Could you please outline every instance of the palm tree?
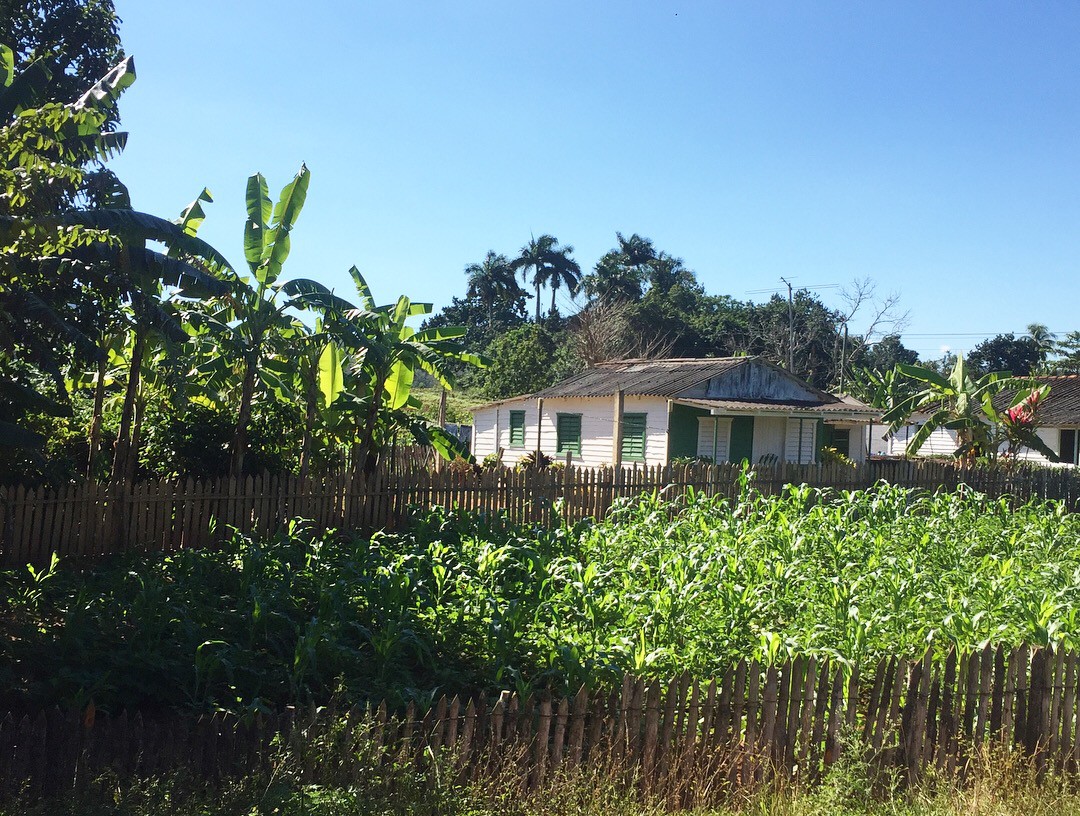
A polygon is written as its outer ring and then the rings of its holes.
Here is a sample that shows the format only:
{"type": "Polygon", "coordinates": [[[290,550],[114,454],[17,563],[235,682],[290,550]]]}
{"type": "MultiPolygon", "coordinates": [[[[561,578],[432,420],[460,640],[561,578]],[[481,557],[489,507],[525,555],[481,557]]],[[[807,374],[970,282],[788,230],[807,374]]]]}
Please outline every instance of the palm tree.
{"type": "Polygon", "coordinates": [[[1038,372],[1042,374],[1045,370],[1047,359],[1055,348],[1057,335],[1049,331],[1048,326],[1034,321],[1027,326],[1028,335],[1035,345],[1039,357],[1038,372]]]}
{"type": "Polygon", "coordinates": [[[616,232],[617,241],[619,245],[617,250],[624,265],[636,269],[646,266],[657,258],[657,253],[651,239],[645,238],[635,233],[626,239],[620,232],[616,232]]]}
{"type": "Polygon", "coordinates": [[[642,296],[642,288],[645,278],[645,272],[657,259],[657,253],[651,240],[634,233],[628,238],[618,231],[616,235],[618,246],[601,257],[593,271],[583,282],[589,296],[595,299],[618,301],[639,301],[642,296]]]}
{"type": "Polygon", "coordinates": [[[540,303],[539,298],[541,285],[549,284],[552,289],[551,313],[555,312],[555,293],[564,284],[572,294],[576,293],[580,285],[582,277],[580,266],[570,256],[574,250],[572,246],[559,246],[557,238],[546,234],[532,240],[522,248],[519,256],[510,263],[511,269],[516,272],[521,269],[524,279],[535,287],[537,301],[536,308],[536,321],[540,322],[540,303]],[[530,269],[533,274],[530,282],[527,275],[530,269]]]}
{"type": "Polygon", "coordinates": [[[489,250],[483,262],[469,264],[465,269],[468,282],[467,296],[479,300],[487,305],[487,325],[492,326],[495,304],[501,301],[508,301],[525,294],[517,283],[515,270],[506,256],[489,250]]]}
{"type": "Polygon", "coordinates": [[[591,274],[584,278],[582,285],[588,297],[596,301],[616,303],[621,302],[636,302],[641,300],[643,279],[641,274],[638,270],[625,266],[617,252],[612,251],[601,257],[591,274]]]}

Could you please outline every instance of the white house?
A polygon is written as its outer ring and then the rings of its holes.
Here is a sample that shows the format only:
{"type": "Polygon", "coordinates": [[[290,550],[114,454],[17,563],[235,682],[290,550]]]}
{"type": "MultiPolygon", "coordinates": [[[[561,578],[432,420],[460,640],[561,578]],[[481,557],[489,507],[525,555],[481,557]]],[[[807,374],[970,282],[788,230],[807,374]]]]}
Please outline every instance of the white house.
{"type": "Polygon", "coordinates": [[[475,407],[472,453],[478,460],[501,451],[503,464],[511,465],[536,449],[553,458],[562,460],[569,454],[573,463],[585,466],[663,464],[677,458],[704,457],[716,462],[817,462],[821,448],[829,444],[859,462],[866,458],[869,425],[880,413],[853,398],[836,396],[819,390],[777,366],[755,357],[631,360],[600,364],[542,391],[475,407]]]}
{"type": "MultiPolygon", "coordinates": [[[[1050,385],[1050,390],[1037,409],[1038,436],[1049,449],[1057,453],[1062,464],[1077,465],[1080,458],[1080,374],[1034,377],[1037,385],[1050,385]]],[[[914,414],[911,423],[901,428],[894,434],[883,434],[884,427],[871,439],[871,453],[897,457],[904,456],[910,439],[927,419],[926,415],[914,414]]],[[[940,428],[932,432],[917,454],[921,457],[934,456],[952,456],[958,446],[956,432],[940,428]]],[[[1024,447],[1018,453],[1018,459],[1041,464],[1051,464],[1041,452],[1024,447]]],[[[994,398],[995,408],[1000,411],[1009,406],[1015,399],[1015,391],[1003,391],[994,398]]]]}

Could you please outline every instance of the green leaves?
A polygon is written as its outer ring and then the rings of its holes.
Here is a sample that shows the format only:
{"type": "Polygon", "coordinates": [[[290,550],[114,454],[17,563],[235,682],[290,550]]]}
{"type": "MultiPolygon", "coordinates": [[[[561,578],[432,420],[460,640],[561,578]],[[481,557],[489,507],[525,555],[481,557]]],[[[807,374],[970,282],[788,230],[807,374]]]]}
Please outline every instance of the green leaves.
{"type": "MultiPolygon", "coordinates": [[[[990,372],[973,381],[968,374],[964,358],[960,354],[948,378],[928,368],[898,363],[894,375],[877,396],[887,398],[888,409],[881,418],[893,433],[913,421],[913,415],[919,413],[930,414],[910,438],[906,450],[907,455],[916,455],[936,429],[946,429],[956,433],[957,444],[955,456],[969,458],[981,455],[995,458],[1003,441],[1000,437],[1000,419],[992,404],[993,397],[1005,389],[1020,387],[1024,381],[1005,372],[990,372]],[[925,384],[921,390],[905,394],[897,377],[904,377],[908,382],[925,384]]],[[[1046,448],[1041,442],[1031,446],[1038,451],[1046,448]]]]}
{"type": "Polygon", "coordinates": [[[328,342],[319,357],[318,372],[318,387],[322,400],[323,407],[327,408],[331,406],[344,389],[344,374],[341,351],[335,343],[328,342]]]}
{"type": "Polygon", "coordinates": [[[244,252],[246,261],[252,273],[258,276],[258,269],[263,260],[269,225],[273,205],[269,198],[267,183],[262,174],[257,173],[248,178],[245,199],[248,216],[244,232],[244,252]]]}
{"type": "Polygon", "coordinates": [[[408,401],[414,377],[414,369],[404,360],[398,359],[393,364],[384,384],[390,410],[396,410],[405,406],[408,401]]]}
{"type": "Polygon", "coordinates": [[[14,76],[14,53],[12,49],[6,45],[0,44],[0,77],[2,77],[2,85],[5,89],[12,83],[14,76]]]}
{"type": "Polygon", "coordinates": [[[260,174],[252,175],[248,181],[246,199],[248,217],[245,227],[244,246],[245,258],[260,287],[272,286],[280,275],[291,248],[290,233],[305,204],[310,178],[310,171],[303,163],[296,176],[282,190],[276,205],[271,205],[265,178],[260,174]]]}
{"type": "Polygon", "coordinates": [[[232,268],[227,259],[211,245],[186,231],[184,227],[166,219],[139,211],[122,209],[86,210],[77,210],[61,214],[54,217],[41,219],[40,223],[46,226],[53,224],[64,227],[77,226],[106,231],[112,236],[127,244],[145,241],[158,241],[187,254],[203,258],[228,270],[232,268]]]}
{"type": "Polygon", "coordinates": [[[195,200],[183,209],[177,222],[188,235],[195,236],[206,217],[202,202],[213,203],[213,198],[209,189],[204,187],[195,200]]]}
{"type": "Polygon", "coordinates": [[[73,106],[77,109],[106,109],[129,87],[134,83],[136,76],[134,58],[129,56],[111,70],[88,90],[73,106]]]}

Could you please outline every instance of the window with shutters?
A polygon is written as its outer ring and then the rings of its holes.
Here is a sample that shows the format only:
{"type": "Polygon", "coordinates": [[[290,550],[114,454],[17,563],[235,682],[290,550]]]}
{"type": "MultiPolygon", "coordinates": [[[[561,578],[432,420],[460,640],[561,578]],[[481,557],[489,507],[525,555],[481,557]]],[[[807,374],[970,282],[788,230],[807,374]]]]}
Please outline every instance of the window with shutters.
{"type": "Polygon", "coordinates": [[[1060,445],[1059,458],[1062,463],[1077,464],[1078,460],[1077,449],[1077,439],[1078,435],[1075,429],[1062,429],[1060,432],[1060,445]]]}
{"type": "Polygon", "coordinates": [[[511,448],[523,448],[525,444],[525,411],[510,411],[509,416],[509,421],[510,439],[509,444],[511,448]]]}
{"type": "Polygon", "coordinates": [[[578,456],[581,456],[581,414],[570,414],[558,413],[556,418],[557,428],[557,443],[556,450],[557,454],[564,454],[569,451],[578,456]]]}
{"type": "Polygon", "coordinates": [[[622,449],[621,456],[624,461],[644,461],[646,446],[646,423],[647,415],[643,413],[624,413],[622,421],[622,449]]]}

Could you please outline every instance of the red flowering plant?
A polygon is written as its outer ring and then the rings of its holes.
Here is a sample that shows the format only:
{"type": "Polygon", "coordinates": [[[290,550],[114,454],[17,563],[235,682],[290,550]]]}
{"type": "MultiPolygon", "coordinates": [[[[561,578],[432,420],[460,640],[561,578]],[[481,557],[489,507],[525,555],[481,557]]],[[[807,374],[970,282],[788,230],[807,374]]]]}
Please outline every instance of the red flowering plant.
{"type": "Polygon", "coordinates": [[[995,423],[999,445],[1005,446],[1002,455],[1008,459],[1015,460],[1021,448],[1025,447],[1039,452],[1055,463],[1059,458],[1036,433],[1039,427],[1038,411],[1050,390],[1050,385],[1033,386],[1028,391],[1018,390],[1015,399],[1009,407],[999,412],[991,405],[984,406],[989,419],[995,423]]]}

